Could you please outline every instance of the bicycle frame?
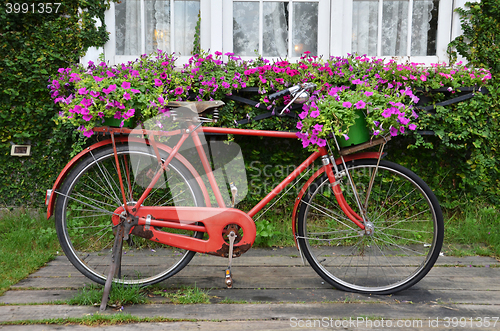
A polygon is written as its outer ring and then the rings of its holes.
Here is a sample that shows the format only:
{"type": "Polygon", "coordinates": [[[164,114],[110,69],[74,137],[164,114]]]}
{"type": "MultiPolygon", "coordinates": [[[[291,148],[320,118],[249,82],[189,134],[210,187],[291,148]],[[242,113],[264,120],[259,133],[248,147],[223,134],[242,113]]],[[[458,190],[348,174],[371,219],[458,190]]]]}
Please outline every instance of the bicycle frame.
{"type": "MultiPolygon", "coordinates": [[[[331,158],[326,148],[320,147],[318,151],[314,152],[299,166],[247,213],[233,208],[226,208],[208,159],[198,135],[198,132],[297,139],[296,133],[292,132],[239,129],[215,127],[197,127],[190,125],[188,130],[158,131],[109,128],[108,127],[94,128],[96,132],[111,132],[111,139],[94,144],[76,156],[63,170],[54,184],[52,192],[56,192],[66,175],[84,154],[110,143],[115,147],[115,156],[117,163],[116,143],[128,141],[125,137],[114,138],[114,134],[119,133],[148,135],[147,144],[152,146],[159,160],[158,148],[168,152],[170,156],[163,162],[159,161],[161,166],[146,190],[133,206],[127,205],[122,176],[131,174],[119,174],[119,176],[124,204],[115,210],[113,218],[114,226],[122,222],[120,215],[124,211],[131,215],[132,226],[129,233],[171,246],[203,253],[227,257],[229,246],[222,235],[226,226],[235,224],[243,230],[243,238],[234,245],[234,255],[239,256],[250,248],[255,239],[256,233],[255,222],[251,219],[287,186],[320,157],[323,161],[323,165],[306,183],[296,200],[292,216],[292,226],[295,240],[296,217],[301,199],[308,185],[325,171],[329,179],[335,196],[341,208],[348,218],[362,230],[364,229],[363,218],[359,215],[347,204],[337,183],[330,162],[331,158]],[[149,207],[141,205],[173,158],[180,160],[193,174],[202,190],[207,207],[149,207]],[[196,171],[178,151],[188,136],[192,138],[214,194],[219,208],[211,207],[207,188],[196,171]],[[157,230],[155,227],[182,229],[209,233],[209,238],[205,240],[157,230]],[[155,142],[154,136],[170,136],[182,134],[181,138],[174,148],[155,142]],[[200,221],[200,215],[205,215],[204,219],[200,221]]],[[[344,157],[344,162],[359,159],[378,159],[381,155],[377,152],[368,152],[349,155],[344,157]]],[[[52,215],[56,196],[52,193],[48,202],[48,218],[52,215]]],[[[131,137],[134,143],[142,140],[131,137]]],[[[335,164],[341,164],[343,160],[337,159],[335,164]]]]}

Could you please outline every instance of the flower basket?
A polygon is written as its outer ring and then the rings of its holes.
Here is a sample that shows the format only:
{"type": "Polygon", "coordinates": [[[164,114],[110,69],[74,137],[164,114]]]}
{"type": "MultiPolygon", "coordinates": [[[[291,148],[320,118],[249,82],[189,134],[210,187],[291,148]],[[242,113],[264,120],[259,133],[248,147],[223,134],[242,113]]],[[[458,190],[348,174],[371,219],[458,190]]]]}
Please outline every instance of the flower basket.
{"type": "MultiPolygon", "coordinates": [[[[121,118],[115,119],[117,118],[105,118],[103,124],[101,125],[105,126],[116,127],[120,127],[122,120],[121,118]]],[[[123,122],[123,126],[121,127],[134,128],[135,128],[136,124],[134,118],[130,118],[132,119],[124,120],[123,122]]]]}
{"type": "Polygon", "coordinates": [[[364,113],[361,109],[356,112],[357,117],[354,124],[349,129],[347,135],[349,138],[347,141],[344,137],[340,137],[337,139],[340,147],[347,147],[360,144],[366,142],[370,139],[370,135],[367,126],[364,113]]]}

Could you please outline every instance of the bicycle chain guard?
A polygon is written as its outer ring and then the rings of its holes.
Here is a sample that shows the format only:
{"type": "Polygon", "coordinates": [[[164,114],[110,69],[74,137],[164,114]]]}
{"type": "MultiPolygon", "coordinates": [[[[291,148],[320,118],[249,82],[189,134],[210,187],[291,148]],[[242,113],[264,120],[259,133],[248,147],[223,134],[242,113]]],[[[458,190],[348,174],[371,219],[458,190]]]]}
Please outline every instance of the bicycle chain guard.
{"type": "MultiPolygon", "coordinates": [[[[244,233],[233,248],[233,257],[238,257],[250,249],[256,239],[256,227],[252,219],[245,213],[237,209],[227,208],[195,207],[153,207],[143,206],[134,216],[139,219],[138,224],[132,228],[129,233],[144,238],[167,245],[179,248],[217,256],[228,257],[230,248],[224,237],[228,227],[238,226],[244,233]],[[163,227],[205,232],[209,235],[208,239],[200,239],[179,234],[159,230],[163,227]]],[[[115,214],[112,218],[115,226],[121,222],[119,217],[124,207],[120,207],[115,210],[115,214]]]]}

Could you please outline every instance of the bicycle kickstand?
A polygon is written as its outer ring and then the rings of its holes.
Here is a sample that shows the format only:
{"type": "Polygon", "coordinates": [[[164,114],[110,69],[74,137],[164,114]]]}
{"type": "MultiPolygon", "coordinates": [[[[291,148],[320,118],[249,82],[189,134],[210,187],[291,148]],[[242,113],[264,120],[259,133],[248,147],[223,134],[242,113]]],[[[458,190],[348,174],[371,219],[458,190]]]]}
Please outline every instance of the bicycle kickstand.
{"type": "Polygon", "coordinates": [[[117,226],[116,235],[112,252],[111,261],[109,272],[106,281],[105,285],[102,299],[100,307],[100,311],[105,311],[107,306],[108,301],[113,279],[117,271],[121,266],[121,261],[123,242],[124,235],[125,231],[125,227],[122,221],[117,226]]]}
{"type": "Polygon", "coordinates": [[[231,267],[233,255],[233,247],[236,236],[235,232],[231,231],[228,235],[229,241],[229,251],[228,256],[229,260],[228,267],[226,270],[225,275],[225,282],[228,288],[232,288],[233,282],[231,272],[231,267]]]}

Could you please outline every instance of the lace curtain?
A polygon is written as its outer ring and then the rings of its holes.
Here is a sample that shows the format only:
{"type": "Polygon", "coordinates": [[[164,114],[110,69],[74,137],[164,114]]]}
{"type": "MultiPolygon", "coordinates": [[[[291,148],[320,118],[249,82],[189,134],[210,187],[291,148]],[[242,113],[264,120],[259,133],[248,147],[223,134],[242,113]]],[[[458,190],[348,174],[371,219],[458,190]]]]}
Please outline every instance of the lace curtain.
{"type": "Polygon", "coordinates": [[[411,54],[407,54],[408,18],[409,1],[398,1],[384,0],[382,6],[382,25],[379,27],[378,21],[379,1],[354,0],[353,5],[352,48],[352,52],[360,54],[390,56],[404,56],[408,55],[417,56],[435,55],[435,46],[436,32],[431,27],[431,20],[437,20],[437,8],[438,0],[413,0],[411,31],[411,54]],[[378,44],[377,39],[380,27],[381,29],[381,54],[377,54],[377,48],[378,44]]]}
{"type": "MultiPolygon", "coordinates": [[[[288,44],[290,11],[288,2],[264,1],[262,4],[263,14],[259,10],[260,2],[251,1],[234,1],[233,6],[233,51],[236,55],[247,56],[254,56],[256,52],[259,52],[259,15],[262,15],[263,20],[262,41],[262,48],[261,52],[264,57],[288,57],[288,44]]],[[[310,51],[312,55],[317,55],[318,7],[318,3],[314,2],[290,2],[293,6],[292,25],[292,54],[289,56],[300,56],[305,51],[310,51]]]]}
{"type": "Polygon", "coordinates": [[[150,53],[158,49],[168,52],[174,51],[178,54],[185,55],[189,55],[192,51],[197,20],[200,7],[199,1],[173,1],[175,17],[174,18],[174,25],[175,51],[171,47],[171,0],[123,0],[115,5],[116,50],[116,55],[139,55],[143,53],[150,53]],[[141,1],[143,4],[145,20],[144,28],[146,30],[142,32],[141,16],[141,1]],[[142,43],[142,36],[144,36],[144,50],[142,43]]]}

